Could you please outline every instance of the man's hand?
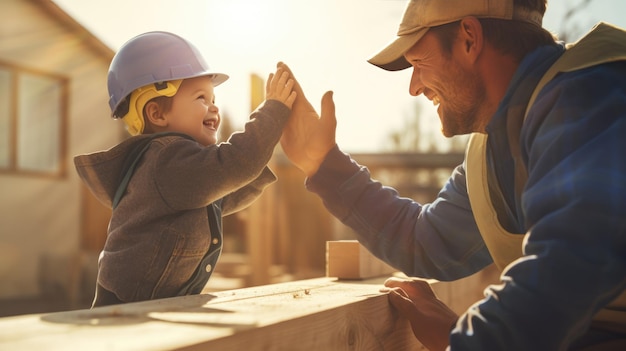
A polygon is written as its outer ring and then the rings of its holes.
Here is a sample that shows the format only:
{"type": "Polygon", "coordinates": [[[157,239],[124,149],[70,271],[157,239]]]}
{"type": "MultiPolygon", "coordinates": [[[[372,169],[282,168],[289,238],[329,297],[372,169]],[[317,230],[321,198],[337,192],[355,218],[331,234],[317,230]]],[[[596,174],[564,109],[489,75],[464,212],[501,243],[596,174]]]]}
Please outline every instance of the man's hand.
{"type": "Polygon", "coordinates": [[[321,109],[321,118],[306,98],[301,87],[288,67],[283,63],[279,63],[278,67],[286,70],[295,82],[293,89],[297,95],[292,107],[291,115],[283,131],[281,139],[281,147],[290,161],[308,176],[315,174],[327,154],[336,145],[335,136],[336,124],[335,109],[331,91],[326,92],[322,98],[321,109]]]}
{"type": "Polygon", "coordinates": [[[400,315],[409,320],[413,332],[416,338],[427,348],[432,351],[445,350],[449,344],[449,334],[458,317],[452,310],[436,297],[428,282],[417,279],[408,279],[390,278],[385,282],[385,286],[389,289],[382,289],[389,292],[389,301],[399,313],[400,315]]]}

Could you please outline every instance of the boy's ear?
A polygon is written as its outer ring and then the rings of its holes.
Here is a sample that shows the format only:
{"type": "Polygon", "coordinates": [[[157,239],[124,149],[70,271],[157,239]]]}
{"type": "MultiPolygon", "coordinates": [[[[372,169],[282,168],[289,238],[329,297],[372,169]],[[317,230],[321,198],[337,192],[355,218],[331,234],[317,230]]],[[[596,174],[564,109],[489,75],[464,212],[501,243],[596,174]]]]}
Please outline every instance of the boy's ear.
{"type": "Polygon", "coordinates": [[[162,127],[167,127],[167,121],[161,108],[156,102],[150,101],[145,105],[144,110],[144,114],[147,122],[155,126],[162,127]]]}

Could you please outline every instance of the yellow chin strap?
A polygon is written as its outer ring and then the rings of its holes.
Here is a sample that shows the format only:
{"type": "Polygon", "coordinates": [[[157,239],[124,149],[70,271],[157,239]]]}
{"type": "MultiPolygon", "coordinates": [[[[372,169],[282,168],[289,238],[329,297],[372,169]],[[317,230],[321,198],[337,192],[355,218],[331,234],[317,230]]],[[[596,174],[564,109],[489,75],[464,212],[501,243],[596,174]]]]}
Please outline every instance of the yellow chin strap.
{"type": "Polygon", "coordinates": [[[143,113],[144,106],[153,98],[162,96],[171,97],[176,94],[183,80],[179,79],[165,82],[161,82],[147,85],[134,90],[131,94],[128,113],[121,119],[126,123],[128,132],[133,136],[141,134],[144,130],[145,124],[143,113]]]}

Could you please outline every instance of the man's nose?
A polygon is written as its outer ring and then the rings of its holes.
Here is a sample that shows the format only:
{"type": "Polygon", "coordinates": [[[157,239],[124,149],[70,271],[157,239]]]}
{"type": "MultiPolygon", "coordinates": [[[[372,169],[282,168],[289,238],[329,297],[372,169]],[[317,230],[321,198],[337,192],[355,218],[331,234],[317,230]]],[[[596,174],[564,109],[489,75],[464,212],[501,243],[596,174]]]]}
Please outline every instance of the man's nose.
{"type": "Polygon", "coordinates": [[[423,93],[423,91],[424,87],[420,78],[420,72],[418,68],[414,67],[413,66],[413,70],[410,81],[409,92],[411,96],[417,96],[423,93]]]}

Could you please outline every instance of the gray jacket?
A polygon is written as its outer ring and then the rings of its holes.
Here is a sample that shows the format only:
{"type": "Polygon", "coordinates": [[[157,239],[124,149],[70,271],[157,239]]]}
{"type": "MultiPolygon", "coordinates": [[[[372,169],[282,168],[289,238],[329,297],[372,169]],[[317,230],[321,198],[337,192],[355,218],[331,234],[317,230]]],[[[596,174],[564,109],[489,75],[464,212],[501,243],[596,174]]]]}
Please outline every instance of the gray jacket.
{"type": "MultiPolygon", "coordinates": [[[[169,297],[200,292],[188,290],[196,270],[204,272],[207,280],[213,270],[221,249],[221,233],[211,233],[208,218],[212,206],[225,215],[231,214],[248,206],[260,195],[264,188],[277,179],[267,166],[290,112],[285,105],[275,100],[267,100],[253,113],[243,132],[234,133],[227,142],[206,147],[181,135],[167,135],[153,139],[140,159],[118,205],[113,209],[106,242],[99,260],[98,285],[112,293],[122,302],[127,302],[169,297]],[[214,253],[210,259],[206,259],[209,253],[214,253]]],[[[76,156],[74,160],[78,174],[98,200],[108,207],[112,207],[114,197],[131,157],[132,150],[151,135],[140,135],[128,139],[109,150],[92,154],[76,156]]]]}

